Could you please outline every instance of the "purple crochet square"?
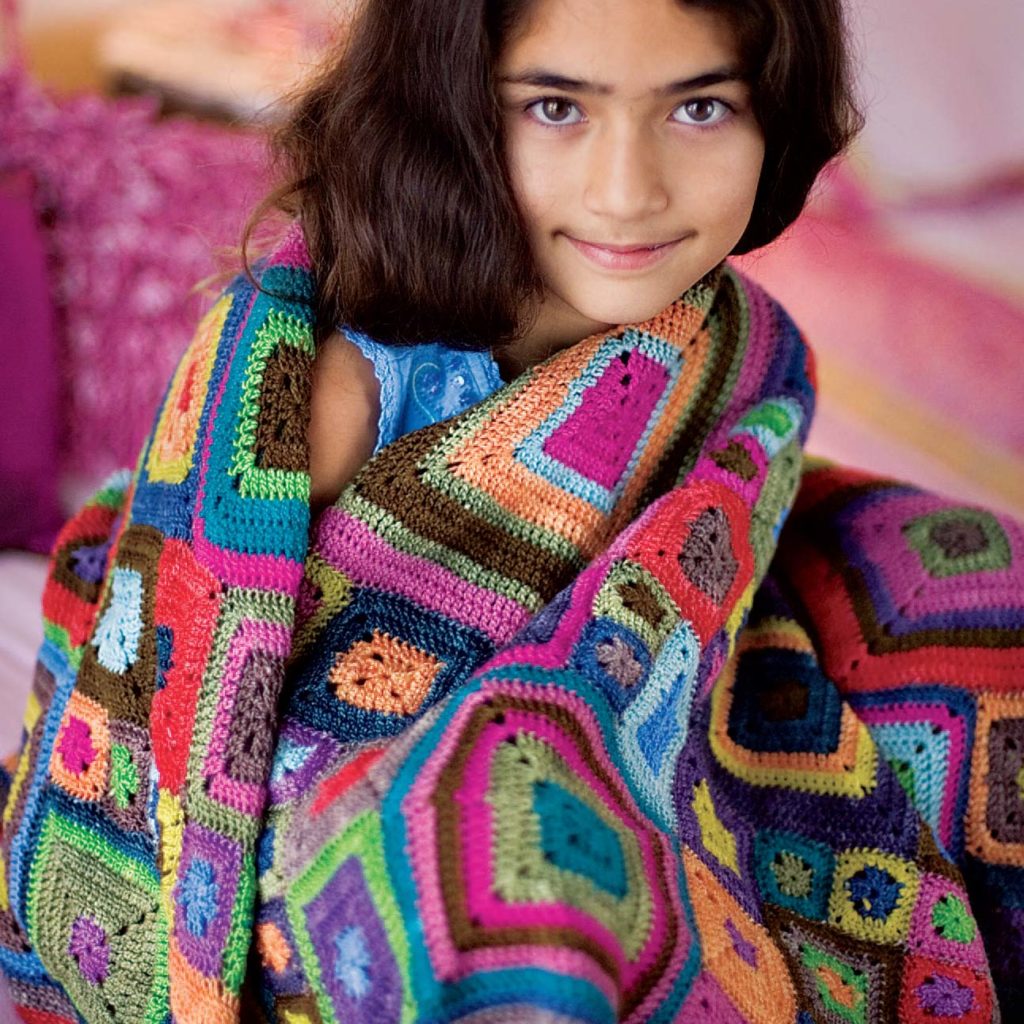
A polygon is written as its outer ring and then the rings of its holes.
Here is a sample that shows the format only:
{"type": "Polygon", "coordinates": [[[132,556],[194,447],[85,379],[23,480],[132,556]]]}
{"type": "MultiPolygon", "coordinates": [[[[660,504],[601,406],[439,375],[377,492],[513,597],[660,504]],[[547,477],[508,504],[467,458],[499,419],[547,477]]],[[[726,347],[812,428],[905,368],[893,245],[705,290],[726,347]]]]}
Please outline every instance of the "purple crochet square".
{"type": "Polygon", "coordinates": [[[306,926],[319,963],[319,973],[338,1020],[371,1024],[397,1024],[401,1017],[403,984],[386,932],[366,883],[361,864],[356,857],[350,857],[339,868],[316,897],[305,906],[306,926]]]}
{"type": "Polygon", "coordinates": [[[271,803],[275,805],[286,803],[310,791],[313,782],[340,751],[340,745],[330,736],[292,721],[287,721],[281,730],[272,764],[269,787],[271,803]]]}
{"type": "Polygon", "coordinates": [[[262,814],[266,795],[263,779],[273,752],[269,740],[283,666],[290,642],[290,632],[281,624],[246,618],[240,621],[230,637],[210,742],[203,769],[208,781],[208,795],[228,807],[254,817],[262,814]],[[239,752],[247,749],[252,752],[242,757],[239,752]]]}
{"type": "Polygon", "coordinates": [[[174,934],[181,951],[194,967],[209,977],[219,978],[222,970],[222,955],[229,931],[237,884],[242,868],[242,851],[237,843],[195,823],[191,823],[185,828],[182,851],[174,894],[174,934]]]}

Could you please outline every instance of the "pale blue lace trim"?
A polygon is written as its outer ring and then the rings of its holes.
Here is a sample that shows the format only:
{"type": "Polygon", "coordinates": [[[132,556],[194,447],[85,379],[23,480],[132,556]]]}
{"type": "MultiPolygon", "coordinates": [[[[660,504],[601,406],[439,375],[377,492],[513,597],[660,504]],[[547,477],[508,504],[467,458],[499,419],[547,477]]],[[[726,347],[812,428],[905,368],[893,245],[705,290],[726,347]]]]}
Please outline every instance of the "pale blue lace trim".
{"type": "Polygon", "coordinates": [[[457,415],[497,390],[503,384],[499,369],[489,351],[461,351],[436,343],[407,347],[385,345],[359,332],[345,328],[344,333],[372,363],[380,388],[380,414],[375,452],[406,433],[457,415]]]}

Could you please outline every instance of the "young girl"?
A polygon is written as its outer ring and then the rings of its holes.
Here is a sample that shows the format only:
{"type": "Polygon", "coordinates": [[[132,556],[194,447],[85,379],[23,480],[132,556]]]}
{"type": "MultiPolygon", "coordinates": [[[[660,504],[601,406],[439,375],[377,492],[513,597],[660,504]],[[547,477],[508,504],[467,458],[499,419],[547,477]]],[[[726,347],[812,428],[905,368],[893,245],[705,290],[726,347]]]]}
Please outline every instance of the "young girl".
{"type": "Polygon", "coordinates": [[[797,216],[820,168],[847,145],[861,123],[853,102],[840,6],[836,3],[550,0],[490,4],[459,2],[366,3],[341,54],[299,104],[278,142],[291,179],[266,205],[281,201],[301,219],[316,270],[319,343],[309,432],[313,506],[332,502],[368,456],[406,430],[460,411],[527,367],[613,324],[647,321],[727,257],[769,243],[797,216]]]}
{"type": "Polygon", "coordinates": [[[813,394],[809,353],[785,311],[722,261],[773,240],[799,213],[817,174],[858,127],[840,9],[835,0],[403,0],[366,0],[343,50],[301,100],[279,139],[287,181],[271,199],[296,218],[282,245],[217,300],[176,373],[133,477],[102,491],[60,536],[44,603],[47,631],[4,821],[0,962],[30,1020],[373,1022],[850,1021],[993,1019],[993,979],[979,928],[994,921],[1007,954],[990,966],[1009,995],[1019,983],[1021,854],[1019,669],[1021,530],[1006,520],[836,469],[800,470],[813,394]]]}

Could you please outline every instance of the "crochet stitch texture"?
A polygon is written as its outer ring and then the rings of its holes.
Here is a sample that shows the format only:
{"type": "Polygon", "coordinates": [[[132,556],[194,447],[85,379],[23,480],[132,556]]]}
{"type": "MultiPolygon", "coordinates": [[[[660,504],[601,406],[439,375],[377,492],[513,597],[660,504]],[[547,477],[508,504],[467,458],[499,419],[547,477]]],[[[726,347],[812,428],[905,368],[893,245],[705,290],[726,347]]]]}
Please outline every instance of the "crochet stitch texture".
{"type": "Polygon", "coordinates": [[[309,261],[297,229],[260,270],[262,291],[240,278],[210,310],[174,376],[135,473],[110,482],[62,532],[44,597],[45,635],[3,819],[0,964],[26,1020],[41,1022],[614,1021],[985,1022],[1021,990],[1024,935],[1023,529],[1011,520],[847,470],[800,464],[813,398],[808,350],[785,312],[735,270],[720,267],[654,319],[580,342],[453,419],[407,435],[377,454],[310,533],[306,438],[313,345],[309,261]]]}

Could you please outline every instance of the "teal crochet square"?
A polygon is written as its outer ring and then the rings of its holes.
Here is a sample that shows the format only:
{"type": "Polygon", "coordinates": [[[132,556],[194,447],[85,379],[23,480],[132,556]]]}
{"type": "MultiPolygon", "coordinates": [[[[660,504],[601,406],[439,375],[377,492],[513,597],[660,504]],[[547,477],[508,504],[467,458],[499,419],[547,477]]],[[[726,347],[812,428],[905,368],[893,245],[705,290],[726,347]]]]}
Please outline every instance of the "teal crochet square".
{"type": "Polygon", "coordinates": [[[834,869],[834,853],[829,847],[795,834],[764,830],[756,836],[754,844],[755,876],[762,896],[767,900],[803,916],[816,920],[825,920],[834,869]]]}

